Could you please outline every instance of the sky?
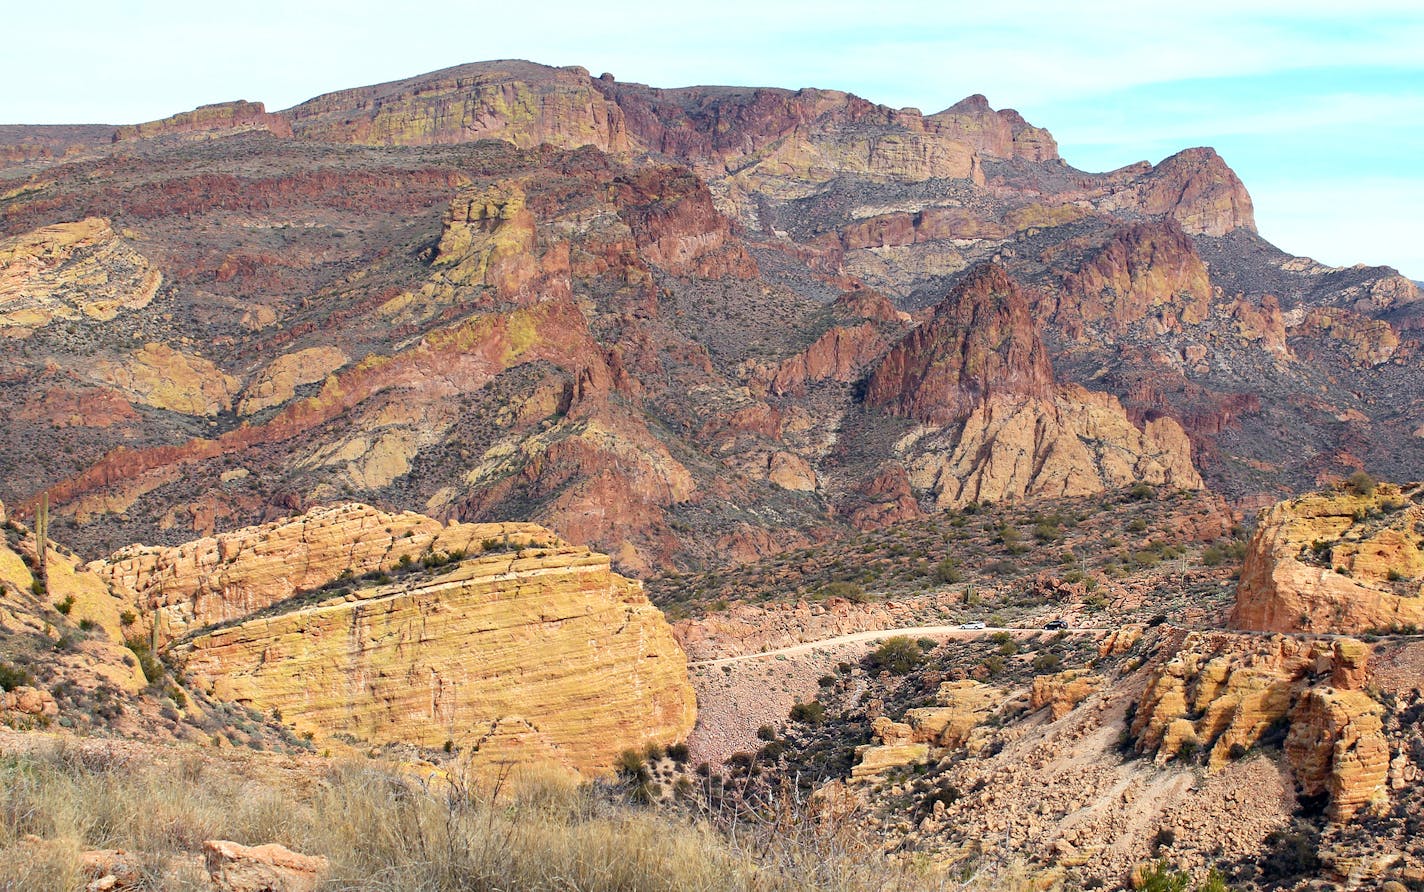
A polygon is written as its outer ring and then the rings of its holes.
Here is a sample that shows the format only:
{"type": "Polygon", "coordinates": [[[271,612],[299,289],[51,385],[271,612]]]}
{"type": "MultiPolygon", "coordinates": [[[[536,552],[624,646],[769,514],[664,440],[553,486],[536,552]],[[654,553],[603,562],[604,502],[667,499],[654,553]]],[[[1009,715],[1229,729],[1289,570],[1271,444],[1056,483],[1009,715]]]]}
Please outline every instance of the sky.
{"type": "Polygon", "coordinates": [[[1260,233],[1285,250],[1334,265],[1387,264],[1424,281],[1424,3],[1411,0],[1310,0],[1195,0],[1189,3],[1018,0],[1010,3],[727,0],[710,3],[637,3],[613,0],[499,2],[428,0],[418,5],[367,0],[248,0],[241,4],[186,0],[69,0],[62,7],[32,2],[6,10],[7,46],[0,62],[0,123],[127,123],[150,120],[211,102],[245,98],[282,109],[324,92],[396,79],[470,61],[517,57],[660,86],[722,84],[843,89],[884,105],[937,111],[972,93],[984,93],[996,108],[1011,107],[1055,135],[1065,161],[1084,170],[1108,170],[1202,144],[1216,147],[1253,194],[1260,233]]]}

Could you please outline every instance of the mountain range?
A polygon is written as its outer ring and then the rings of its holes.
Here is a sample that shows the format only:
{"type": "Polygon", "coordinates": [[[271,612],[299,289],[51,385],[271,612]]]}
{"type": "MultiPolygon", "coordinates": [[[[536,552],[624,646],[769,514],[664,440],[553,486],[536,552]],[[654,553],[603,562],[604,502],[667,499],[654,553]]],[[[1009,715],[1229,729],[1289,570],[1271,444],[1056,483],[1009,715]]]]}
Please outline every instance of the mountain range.
{"type": "Polygon", "coordinates": [[[499,60],[321,96],[282,112],[234,101],[131,126],[0,127],[0,410],[0,497],[23,517],[46,496],[65,541],[97,556],[134,541],[171,544],[350,498],[454,521],[528,520],[606,552],[633,574],[718,567],[963,505],[1078,496],[1139,482],[1221,493],[1239,514],[1360,469],[1405,479],[1424,467],[1424,303],[1418,286],[1388,267],[1332,268],[1282,251],[1257,234],[1249,191],[1220,156],[1205,147],[1099,174],[1074,169],[1046,130],[972,95],[935,114],[889,108],[841,91],[727,87],[655,88],[522,61],[499,60]]]}

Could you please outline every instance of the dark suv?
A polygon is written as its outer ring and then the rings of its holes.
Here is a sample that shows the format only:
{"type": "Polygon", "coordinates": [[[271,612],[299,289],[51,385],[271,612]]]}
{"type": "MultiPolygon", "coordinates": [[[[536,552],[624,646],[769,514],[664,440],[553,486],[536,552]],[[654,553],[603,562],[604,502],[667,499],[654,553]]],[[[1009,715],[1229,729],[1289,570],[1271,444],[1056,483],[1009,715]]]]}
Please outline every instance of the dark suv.
{"type": "Polygon", "coordinates": [[[1054,619],[1047,623],[1044,628],[1047,630],[1065,630],[1068,628],[1068,624],[1063,619],[1054,619]]]}

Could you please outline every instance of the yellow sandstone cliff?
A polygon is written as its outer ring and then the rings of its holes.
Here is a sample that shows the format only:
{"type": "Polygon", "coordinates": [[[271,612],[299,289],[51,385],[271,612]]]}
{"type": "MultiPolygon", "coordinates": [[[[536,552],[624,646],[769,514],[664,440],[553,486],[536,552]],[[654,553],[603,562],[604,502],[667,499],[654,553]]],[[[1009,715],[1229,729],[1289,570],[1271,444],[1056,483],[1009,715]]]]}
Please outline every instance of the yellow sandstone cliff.
{"type": "Polygon", "coordinates": [[[640,584],[612,573],[608,557],[580,547],[556,544],[544,548],[488,554],[466,560],[447,572],[332,596],[311,604],[198,634],[170,649],[193,683],[216,697],[278,712],[299,730],[325,737],[340,734],[375,743],[399,741],[431,746],[481,747],[473,756],[480,762],[487,738],[496,744],[486,761],[505,759],[510,735],[521,739],[518,751],[533,751],[587,774],[607,769],[623,748],[682,740],[693,727],[695,708],[684,656],[661,613],[646,600],[640,584]]]}
{"type": "Polygon", "coordinates": [[[1270,631],[1349,634],[1424,624],[1424,485],[1397,486],[1381,482],[1377,487],[1315,494],[1279,503],[1262,513],[1246,557],[1230,622],[1236,628],[1270,631]]]}
{"type": "Polygon", "coordinates": [[[448,524],[412,512],[388,513],[357,502],[315,509],[297,517],[208,537],[172,547],[133,545],[87,567],[105,580],[139,613],[139,626],[147,633],[156,619],[160,645],[197,628],[239,619],[292,596],[327,584],[346,574],[354,578],[370,572],[394,570],[403,558],[415,560],[426,554],[479,554],[487,542],[503,547],[558,541],[544,528],[528,523],[448,524]]]}
{"type": "Polygon", "coordinates": [[[1273,737],[1284,745],[1286,760],[1302,796],[1328,795],[1328,812],[1332,819],[1346,822],[1367,805],[1385,799],[1390,759],[1389,746],[1381,725],[1382,707],[1364,691],[1370,647],[1353,639],[1316,640],[1194,632],[1186,635],[1174,657],[1154,669],[1138,702],[1129,730],[1139,752],[1154,755],[1158,764],[1203,753],[1208,771],[1216,772],[1273,737]]]}

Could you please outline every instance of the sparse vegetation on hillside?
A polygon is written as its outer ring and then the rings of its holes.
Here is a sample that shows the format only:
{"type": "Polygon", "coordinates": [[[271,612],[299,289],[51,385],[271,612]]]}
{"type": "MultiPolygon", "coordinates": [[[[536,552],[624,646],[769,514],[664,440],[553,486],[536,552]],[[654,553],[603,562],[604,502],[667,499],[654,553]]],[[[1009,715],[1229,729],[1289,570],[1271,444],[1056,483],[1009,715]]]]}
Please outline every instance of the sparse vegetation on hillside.
{"type": "Polygon", "coordinates": [[[85,848],[120,848],[143,854],[144,888],[191,892],[209,888],[197,854],[204,839],[225,838],[250,844],[277,842],[299,852],[329,856],[332,872],[322,888],[371,892],[465,892],[469,890],[744,890],[875,890],[883,892],[967,886],[937,879],[912,866],[888,864],[847,825],[816,819],[792,806],[719,827],[715,819],[621,804],[597,787],[575,787],[566,780],[531,774],[483,789],[459,779],[426,784],[403,772],[377,765],[303,765],[246,760],[222,763],[180,750],[152,754],[71,743],[52,750],[0,757],[0,890],[81,888],[78,855],[85,848]],[[29,833],[46,842],[26,842],[29,833]]]}

